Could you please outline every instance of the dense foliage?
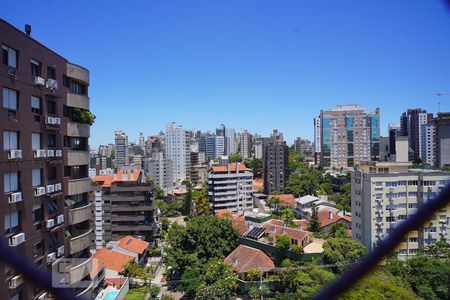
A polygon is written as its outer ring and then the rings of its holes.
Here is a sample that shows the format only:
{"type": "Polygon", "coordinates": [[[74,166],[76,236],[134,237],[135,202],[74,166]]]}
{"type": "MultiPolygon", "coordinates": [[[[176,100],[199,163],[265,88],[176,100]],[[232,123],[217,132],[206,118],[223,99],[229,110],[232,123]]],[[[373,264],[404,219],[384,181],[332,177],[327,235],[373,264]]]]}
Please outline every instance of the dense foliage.
{"type": "Polygon", "coordinates": [[[190,219],[187,223],[186,228],[180,225],[174,224],[169,228],[166,240],[167,245],[166,252],[166,262],[173,272],[182,274],[187,267],[199,267],[206,263],[211,259],[222,259],[238,246],[238,234],[233,228],[229,219],[218,219],[213,216],[206,216],[202,215],[190,219]]]}
{"type": "Polygon", "coordinates": [[[361,244],[354,241],[348,238],[328,238],[323,246],[324,250],[324,254],[323,259],[324,263],[335,265],[331,268],[335,273],[339,273],[344,270],[351,264],[363,257],[367,254],[367,248],[361,244]]]}

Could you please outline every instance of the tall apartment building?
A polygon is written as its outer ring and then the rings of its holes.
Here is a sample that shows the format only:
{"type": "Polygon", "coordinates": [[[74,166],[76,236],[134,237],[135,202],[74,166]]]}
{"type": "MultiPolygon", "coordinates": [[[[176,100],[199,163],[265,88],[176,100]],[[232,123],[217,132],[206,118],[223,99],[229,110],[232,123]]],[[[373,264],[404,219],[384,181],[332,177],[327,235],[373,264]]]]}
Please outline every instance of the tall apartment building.
{"type": "Polygon", "coordinates": [[[316,117],[315,119],[314,117],[314,161],[316,165],[320,165],[321,163],[320,159],[321,157],[321,121],[320,117],[316,117]]]}
{"type": "Polygon", "coordinates": [[[200,138],[200,144],[204,145],[204,150],[207,158],[211,160],[217,159],[225,154],[225,137],[223,136],[218,136],[214,135],[212,136],[205,136],[200,138]]]}
{"type": "Polygon", "coordinates": [[[378,108],[372,113],[367,112],[364,108],[358,105],[340,105],[328,111],[321,111],[320,115],[321,143],[320,161],[322,166],[328,168],[344,168],[353,167],[363,161],[367,161],[373,159],[378,159],[379,149],[380,127],[380,109],[378,108]]]}
{"type": "Polygon", "coordinates": [[[224,155],[230,155],[236,153],[236,134],[234,129],[232,128],[227,127],[223,124],[222,123],[218,129],[216,129],[216,135],[219,136],[223,136],[224,138],[224,155]]]}
{"type": "Polygon", "coordinates": [[[204,163],[205,161],[205,156],[203,152],[191,152],[191,182],[193,186],[200,185],[206,182],[207,178],[208,169],[208,165],[204,163]]]}
{"type": "Polygon", "coordinates": [[[173,169],[173,181],[180,183],[185,180],[190,178],[189,174],[190,170],[190,154],[189,133],[180,125],[178,125],[174,122],[166,124],[165,132],[165,148],[166,158],[172,161],[173,169]]]}
{"type": "Polygon", "coordinates": [[[252,136],[246,129],[242,129],[237,135],[238,145],[238,150],[243,159],[252,157],[252,136]]]}
{"type": "Polygon", "coordinates": [[[161,189],[166,192],[173,190],[173,168],[172,163],[169,159],[165,158],[163,152],[156,152],[151,154],[151,158],[145,159],[145,175],[150,177],[153,181],[154,186],[158,186],[161,189]]]}
{"type": "Polygon", "coordinates": [[[255,139],[253,144],[254,152],[254,158],[258,159],[262,159],[263,155],[263,146],[262,139],[260,138],[256,139],[255,139]]]}
{"type": "Polygon", "coordinates": [[[289,176],[288,161],[289,149],[285,142],[280,143],[272,138],[262,138],[263,148],[263,167],[264,189],[264,193],[269,194],[276,192],[284,195],[285,186],[289,176]]]}
{"type": "Polygon", "coordinates": [[[117,174],[96,176],[93,180],[91,199],[95,206],[95,243],[97,248],[105,247],[109,241],[116,241],[128,235],[139,237],[148,242],[158,230],[155,225],[153,215],[154,208],[152,205],[152,185],[145,183],[145,179],[142,170],[128,168],[118,170],[117,174]]]}
{"type": "Polygon", "coordinates": [[[311,141],[299,138],[301,137],[297,137],[294,142],[294,147],[296,151],[297,152],[304,155],[311,153],[313,153],[313,146],[311,141]]]}
{"type": "Polygon", "coordinates": [[[421,149],[421,154],[420,156],[422,160],[422,163],[427,165],[434,166],[435,164],[435,126],[432,124],[422,124],[421,127],[421,143],[420,141],[421,149]]]}
{"type": "Polygon", "coordinates": [[[129,153],[128,136],[122,131],[115,131],[115,152],[116,166],[118,169],[124,166],[129,164],[129,153]]]}
{"type": "MultiPolygon", "coordinates": [[[[2,104],[0,108],[0,146],[2,150],[0,157],[0,177],[3,183],[0,187],[0,203],[1,228],[3,242],[11,247],[25,259],[50,272],[63,258],[78,259],[66,270],[70,275],[62,282],[78,296],[92,297],[92,286],[89,274],[92,263],[92,259],[89,249],[92,243],[90,220],[92,214],[88,196],[90,184],[88,176],[89,152],[88,142],[90,127],[89,99],[88,95],[89,71],[83,67],[73,64],[34,39],[30,36],[31,26],[25,34],[0,18],[0,40],[2,55],[0,66],[0,84],[2,104]]],[[[2,263],[0,267],[0,291],[2,299],[42,299],[48,296],[46,292],[29,282],[25,283],[21,275],[9,265],[2,263]]]]}
{"type": "Polygon", "coordinates": [[[422,134],[422,125],[432,123],[433,115],[432,113],[427,113],[427,111],[419,108],[417,109],[409,109],[401,115],[400,120],[400,131],[402,136],[408,136],[409,140],[409,145],[413,151],[413,155],[412,159],[416,159],[421,158],[422,150],[421,136],[422,134]]]}
{"type": "Polygon", "coordinates": [[[449,152],[450,146],[450,113],[438,113],[437,117],[433,121],[435,128],[435,163],[436,167],[441,168],[450,166],[450,150],[449,152]]]}
{"type": "MultiPolygon", "coordinates": [[[[362,164],[359,170],[355,171],[352,178],[352,238],[371,249],[380,241],[387,236],[392,229],[401,222],[407,219],[409,215],[414,213],[420,205],[433,198],[442,189],[444,185],[450,182],[450,173],[430,170],[416,169],[409,169],[411,163],[391,162],[368,162],[362,164]]],[[[396,250],[399,256],[404,257],[414,255],[429,245],[441,240],[450,241],[450,204],[444,209],[436,212],[432,219],[427,222],[417,230],[410,232],[396,250]]]]}
{"type": "Polygon", "coordinates": [[[213,209],[215,213],[223,209],[227,209],[234,212],[249,210],[253,209],[252,190],[253,173],[248,169],[247,169],[243,163],[233,163],[221,166],[212,166],[208,178],[208,182],[207,186],[209,199],[213,206],[213,209]]]}

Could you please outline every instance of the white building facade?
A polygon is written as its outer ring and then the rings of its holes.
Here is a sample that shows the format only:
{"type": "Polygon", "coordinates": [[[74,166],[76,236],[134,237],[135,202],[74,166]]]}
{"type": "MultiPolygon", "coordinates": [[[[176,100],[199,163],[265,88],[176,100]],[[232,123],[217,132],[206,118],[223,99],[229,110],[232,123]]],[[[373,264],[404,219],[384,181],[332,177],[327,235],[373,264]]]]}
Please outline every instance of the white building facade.
{"type": "Polygon", "coordinates": [[[187,140],[187,133],[185,129],[180,125],[178,125],[174,122],[166,124],[165,132],[165,150],[166,158],[172,162],[173,170],[173,182],[177,182],[180,183],[185,180],[189,178],[190,158],[190,146],[187,140]]]}

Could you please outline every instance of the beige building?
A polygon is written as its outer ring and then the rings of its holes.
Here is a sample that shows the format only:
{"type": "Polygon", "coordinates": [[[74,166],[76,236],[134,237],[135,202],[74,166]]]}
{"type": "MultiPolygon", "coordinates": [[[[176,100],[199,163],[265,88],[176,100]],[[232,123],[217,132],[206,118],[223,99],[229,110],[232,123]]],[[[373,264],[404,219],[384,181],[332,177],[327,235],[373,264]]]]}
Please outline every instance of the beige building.
{"type": "MultiPolygon", "coordinates": [[[[362,164],[360,168],[353,173],[352,180],[352,238],[372,249],[377,243],[388,235],[390,230],[414,213],[420,205],[434,198],[450,180],[450,173],[432,170],[410,169],[410,163],[404,162],[367,162],[362,164]]],[[[401,258],[416,254],[427,246],[441,240],[450,241],[450,204],[444,209],[436,212],[434,216],[417,230],[409,233],[398,247],[396,251],[401,258]]]]}

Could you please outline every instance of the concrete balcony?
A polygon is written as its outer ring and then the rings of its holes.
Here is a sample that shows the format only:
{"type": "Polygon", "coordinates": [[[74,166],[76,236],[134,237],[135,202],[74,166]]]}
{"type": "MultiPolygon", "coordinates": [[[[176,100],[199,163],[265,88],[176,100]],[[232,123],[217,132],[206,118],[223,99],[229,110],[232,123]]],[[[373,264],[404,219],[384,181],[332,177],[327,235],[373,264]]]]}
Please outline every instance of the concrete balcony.
{"type": "Polygon", "coordinates": [[[111,215],[111,220],[112,222],[129,221],[137,221],[135,222],[141,221],[145,221],[146,218],[145,215],[118,215],[120,216],[115,215],[111,215]]]}
{"type": "Polygon", "coordinates": [[[149,205],[140,205],[136,206],[128,205],[113,205],[111,206],[111,210],[112,212],[125,211],[151,211],[154,209],[153,206],[149,205]]]}
{"type": "Polygon", "coordinates": [[[89,151],[67,150],[67,164],[68,166],[87,165],[89,164],[89,151]]]}
{"type": "Polygon", "coordinates": [[[70,209],[68,215],[68,219],[69,225],[72,225],[80,223],[90,219],[92,216],[92,204],[88,204],[88,205],[76,208],[70,209]]]}
{"type": "Polygon", "coordinates": [[[71,137],[90,137],[90,125],[85,124],[81,124],[69,122],[67,124],[67,135],[71,137]]]}
{"type": "Polygon", "coordinates": [[[83,297],[83,299],[92,299],[93,294],[93,284],[92,282],[90,286],[89,286],[84,290],[76,295],[76,297],[83,297]]]}
{"type": "Polygon", "coordinates": [[[74,179],[68,180],[68,195],[74,195],[82,193],[89,192],[91,184],[90,183],[90,179],[88,178],[82,178],[80,179],[74,179]]]}
{"type": "Polygon", "coordinates": [[[90,102],[89,97],[85,96],[87,95],[82,95],[69,92],[67,94],[67,106],[79,108],[87,110],[89,110],[89,106],[90,102]]]}
{"type": "Polygon", "coordinates": [[[74,79],[83,83],[87,85],[89,85],[89,71],[85,68],[71,63],[67,63],[67,72],[66,76],[74,79]]]}
{"type": "Polygon", "coordinates": [[[125,191],[134,192],[151,192],[152,190],[152,186],[148,184],[143,184],[135,185],[137,184],[129,185],[125,185],[115,185],[111,186],[111,192],[127,192],[125,191]]]}
{"type": "Polygon", "coordinates": [[[112,231],[129,231],[133,232],[138,231],[152,231],[154,230],[154,226],[150,225],[117,225],[113,224],[112,227],[112,231]]]}
{"type": "Polygon", "coordinates": [[[92,244],[92,229],[91,229],[86,232],[79,235],[71,238],[69,242],[69,253],[72,254],[87,248],[92,244]]]}
{"type": "Polygon", "coordinates": [[[66,283],[71,284],[71,285],[79,282],[91,272],[92,268],[92,256],[86,259],[77,259],[76,261],[77,265],[71,265],[67,266],[66,273],[66,283]]]}

